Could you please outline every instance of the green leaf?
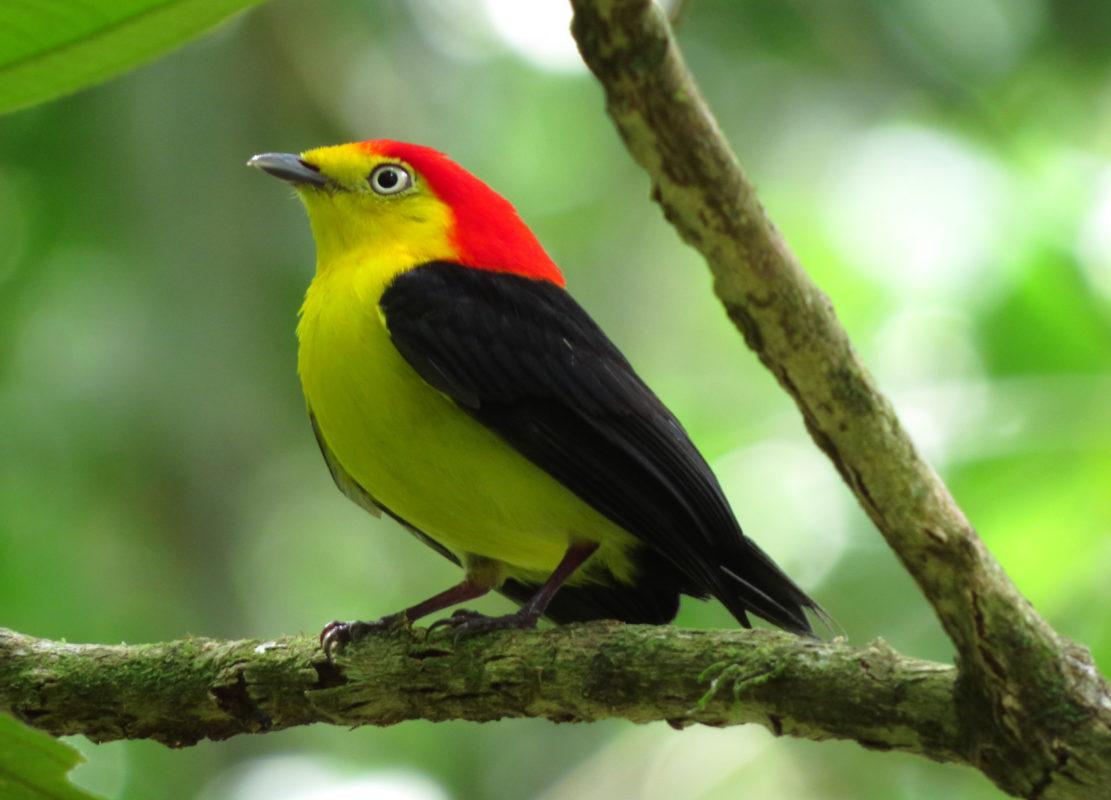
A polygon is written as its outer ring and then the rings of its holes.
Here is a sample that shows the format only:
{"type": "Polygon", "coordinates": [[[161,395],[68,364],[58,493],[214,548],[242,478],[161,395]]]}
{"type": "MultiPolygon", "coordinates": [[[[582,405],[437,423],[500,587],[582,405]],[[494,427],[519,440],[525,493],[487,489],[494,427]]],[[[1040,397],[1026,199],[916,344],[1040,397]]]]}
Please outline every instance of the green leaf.
{"type": "Polygon", "coordinates": [[[26,726],[6,714],[0,714],[0,798],[7,800],[96,800],[95,796],[73,786],[67,779],[67,772],[84,759],[76,750],[46,734],[26,726]]]}
{"type": "Polygon", "coordinates": [[[238,11],[256,4],[262,0],[1,0],[0,5],[0,114],[52,99],[102,81],[164,53],[197,36],[238,11]]]}

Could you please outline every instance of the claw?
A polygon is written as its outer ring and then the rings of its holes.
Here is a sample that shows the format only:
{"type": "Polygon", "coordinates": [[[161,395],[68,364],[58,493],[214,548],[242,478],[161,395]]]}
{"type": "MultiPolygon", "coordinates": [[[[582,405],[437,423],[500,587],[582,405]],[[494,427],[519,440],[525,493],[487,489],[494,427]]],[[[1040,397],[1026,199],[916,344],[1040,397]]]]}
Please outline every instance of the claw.
{"type": "Polygon", "coordinates": [[[332,660],[332,648],[342,640],[349,642],[348,623],[337,620],[333,620],[323,627],[318,638],[328,660],[332,660]]]}
{"type": "Polygon", "coordinates": [[[480,619],[486,619],[487,617],[475,611],[464,609],[458,609],[448,617],[435,621],[428,626],[428,630],[431,631],[439,627],[455,627],[469,620],[480,619]]]}
{"type": "Polygon", "coordinates": [[[335,620],[328,623],[322,630],[320,636],[320,643],[328,662],[334,661],[334,654],[342,650],[345,645],[361,640],[373,632],[383,632],[395,629],[400,626],[406,626],[410,623],[403,611],[402,613],[388,615],[376,621],[354,621],[346,622],[335,620]]]}
{"type": "Polygon", "coordinates": [[[432,623],[429,627],[430,631],[438,627],[449,627],[454,629],[454,641],[457,642],[464,638],[496,630],[521,629],[536,628],[540,615],[523,609],[515,613],[502,616],[488,616],[471,610],[459,609],[450,616],[432,623]]]}

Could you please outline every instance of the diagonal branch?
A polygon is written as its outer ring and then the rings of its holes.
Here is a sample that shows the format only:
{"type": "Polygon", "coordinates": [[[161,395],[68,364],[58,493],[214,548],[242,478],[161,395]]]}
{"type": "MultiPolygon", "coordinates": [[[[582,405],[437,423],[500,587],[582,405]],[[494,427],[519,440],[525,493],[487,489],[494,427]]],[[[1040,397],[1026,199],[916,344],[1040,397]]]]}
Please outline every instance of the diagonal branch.
{"type": "Polygon", "coordinates": [[[1088,652],[1064,640],[1036,613],[992,557],[936,473],[925,462],[855,352],[828,299],[808,277],[767,216],[686,67],[662,11],[650,0],[572,0],[575,16],[572,29],[584,58],[605,90],[607,108],[630,153],[651,176],[654,198],[685,241],[703,253],[714,276],[716,293],[748,344],[794,399],[815,442],[825,452],[924,593],[958,651],[961,670],[962,723],[981,740],[975,762],[1004,789],[1023,796],[1046,795],[1055,776],[1069,782],[1066,763],[1085,759],[1095,745],[1101,757],[1094,774],[1111,779],[1111,697],[1088,652]]]}
{"type": "Polygon", "coordinates": [[[314,640],[301,637],[268,642],[191,639],[152,645],[74,645],[33,638],[0,628],[0,709],[56,735],[81,733],[96,741],[149,737],[171,746],[320,722],[342,725],[391,725],[408,719],[489,721],[507,717],[537,717],[562,722],[586,722],[615,717],[641,723],[663,719],[678,727],[696,723],[719,726],[758,722],[777,734],[813,739],[854,739],[866,747],[915,753],[945,761],[965,761],[954,699],[956,670],[949,666],[900,656],[880,640],[861,650],[840,642],[824,643],[770,631],[700,631],[594,622],[539,631],[499,633],[454,645],[450,633],[429,635],[423,628],[368,638],[329,664],[314,640]]]}

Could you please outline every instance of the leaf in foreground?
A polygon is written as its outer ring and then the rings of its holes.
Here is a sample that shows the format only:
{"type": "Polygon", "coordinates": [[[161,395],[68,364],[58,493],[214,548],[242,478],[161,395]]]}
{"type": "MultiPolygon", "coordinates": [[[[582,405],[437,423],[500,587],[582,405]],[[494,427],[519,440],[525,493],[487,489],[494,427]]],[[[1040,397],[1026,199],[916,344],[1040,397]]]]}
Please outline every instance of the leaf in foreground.
{"type": "Polygon", "coordinates": [[[5,0],[0,3],[0,113],[40,103],[103,81],[166,52],[198,36],[236,12],[256,4],[262,0],[5,0]]]}
{"type": "Polygon", "coordinates": [[[77,788],[68,781],[67,773],[83,759],[78,751],[46,734],[28,727],[7,715],[0,713],[0,798],[7,800],[97,800],[95,796],[77,788]]]}

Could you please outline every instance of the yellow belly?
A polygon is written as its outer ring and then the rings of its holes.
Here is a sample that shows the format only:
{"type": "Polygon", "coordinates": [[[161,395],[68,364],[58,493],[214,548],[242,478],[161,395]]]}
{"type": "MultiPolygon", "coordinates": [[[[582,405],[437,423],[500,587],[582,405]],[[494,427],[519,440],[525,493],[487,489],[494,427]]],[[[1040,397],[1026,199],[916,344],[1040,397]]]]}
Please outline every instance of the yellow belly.
{"type": "MultiPolygon", "coordinates": [[[[377,501],[464,559],[471,554],[503,562],[507,575],[540,580],[556,566],[571,541],[593,541],[601,545],[591,563],[605,567],[620,580],[630,581],[632,567],[627,555],[635,539],[592,508],[421,379],[392,345],[378,306],[383,282],[365,268],[346,268],[319,273],[308,290],[299,327],[299,371],[307,402],[330,449],[347,473],[377,501]]],[[[574,581],[589,579],[589,571],[574,581]]]]}

